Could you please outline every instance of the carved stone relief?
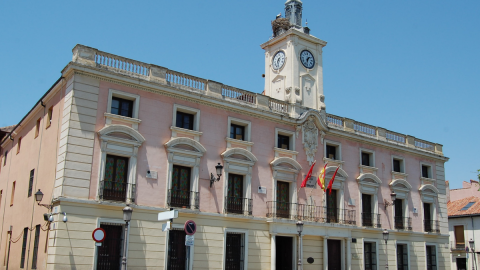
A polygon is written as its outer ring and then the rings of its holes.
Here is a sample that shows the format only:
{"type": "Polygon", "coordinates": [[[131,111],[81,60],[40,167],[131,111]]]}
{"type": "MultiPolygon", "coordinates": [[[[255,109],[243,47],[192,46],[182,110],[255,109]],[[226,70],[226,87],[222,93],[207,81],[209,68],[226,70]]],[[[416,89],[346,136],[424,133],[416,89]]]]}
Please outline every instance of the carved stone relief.
{"type": "Polygon", "coordinates": [[[318,142],[318,130],[314,122],[314,117],[309,117],[309,119],[303,124],[302,129],[302,140],[307,157],[307,160],[311,166],[315,159],[315,154],[317,150],[318,142]]]}

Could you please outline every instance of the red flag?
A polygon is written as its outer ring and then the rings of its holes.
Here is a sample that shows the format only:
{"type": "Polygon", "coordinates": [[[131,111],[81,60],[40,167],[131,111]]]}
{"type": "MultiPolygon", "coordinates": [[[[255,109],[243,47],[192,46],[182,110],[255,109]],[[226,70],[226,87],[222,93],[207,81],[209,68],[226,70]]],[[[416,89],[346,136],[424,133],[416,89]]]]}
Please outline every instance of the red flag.
{"type": "Polygon", "coordinates": [[[330,181],[327,189],[329,190],[329,195],[331,194],[333,183],[335,179],[335,177],[339,168],[339,166],[338,166],[330,181]]]}
{"type": "Polygon", "coordinates": [[[311,167],[308,173],[303,181],[301,185],[301,188],[305,187],[306,185],[307,180],[309,179],[312,173],[313,168],[316,163],[317,162],[314,162],[311,167]]]}

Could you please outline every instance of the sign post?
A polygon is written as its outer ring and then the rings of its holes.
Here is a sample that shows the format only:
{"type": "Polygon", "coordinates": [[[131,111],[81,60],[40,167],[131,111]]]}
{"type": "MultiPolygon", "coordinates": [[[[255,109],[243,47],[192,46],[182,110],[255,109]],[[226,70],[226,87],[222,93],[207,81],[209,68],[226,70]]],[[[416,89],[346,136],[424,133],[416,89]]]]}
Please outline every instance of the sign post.
{"type": "Polygon", "coordinates": [[[92,233],[92,239],[96,242],[96,246],[102,246],[102,242],[104,241],[106,237],[106,233],[104,229],[100,228],[96,228],[92,233]]]}
{"type": "Polygon", "coordinates": [[[186,232],[186,237],[185,244],[187,248],[187,252],[186,269],[189,270],[190,270],[190,249],[194,244],[194,235],[196,231],[197,227],[195,222],[192,220],[187,220],[185,223],[184,228],[185,234],[186,232]]]}

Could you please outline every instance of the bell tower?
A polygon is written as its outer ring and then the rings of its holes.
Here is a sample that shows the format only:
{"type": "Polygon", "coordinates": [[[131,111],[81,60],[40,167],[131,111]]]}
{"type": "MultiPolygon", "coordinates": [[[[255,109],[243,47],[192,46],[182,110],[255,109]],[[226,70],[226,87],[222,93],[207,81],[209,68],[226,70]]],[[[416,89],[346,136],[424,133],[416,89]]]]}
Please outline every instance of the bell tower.
{"type": "Polygon", "coordinates": [[[288,0],[285,4],[285,17],[278,16],[272,23],[273,37],[268,41],[260,45],[265,51],[265,95],[297,105],[318,110],[325,110],[323,90],[323,80],[322,49],[327,43],[309,34],[311,29],[302,26],[302,1],[298,0],[288,0]]]}

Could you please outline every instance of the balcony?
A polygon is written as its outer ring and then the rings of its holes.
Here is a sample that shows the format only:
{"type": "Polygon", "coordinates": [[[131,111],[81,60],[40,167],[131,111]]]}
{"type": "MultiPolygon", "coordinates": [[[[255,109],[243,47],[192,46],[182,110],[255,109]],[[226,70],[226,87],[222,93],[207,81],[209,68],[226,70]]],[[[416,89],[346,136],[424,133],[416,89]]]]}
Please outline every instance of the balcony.
{"type": "Polygon", "coordinates": [[[381,228],[381,216],[380,214],[370,213],[362,213],[362,226],[374,228],[381,228]]]}
{"type": "Polygon", "coordinates": [[[463,243],[451,241],[451,250],[454,251],[465,251],[466,249],[464,241],[463,243]]]}
{"type": "Polygon", "coordinates": [[[412,231],[412,220],[410,217],[396,216],[394,218],[394,228],[400,230],[405,230],[412,231]]]}
{"type": "Polygon", "coordinates": [[[248,215],[252,215],[252,199],[247,198],[233,197],[227,197],[229,196],[225,197],[225,201],[224,212],[226,213],[235,214],[248,215]]]}
{"type": "Polygon", "coordinates": [[[424,230],[425,232],[436,233],[440,233],[439,225],[439,221],[437,220],[424,220],[424,230]]]}
{"type": "Polygon", "coordinates": [[[300,204],[271,201],[267,203],[267,218],[282,218],[286,219],[308,221],[315,222],[334,223],[354,225],[356,224],[355,217],[355,210],[351,210],[336,208],[328,208],[319,206],[300,204]]]}
{"type": "Polygon", "coordinates": [[[168,198],[167,203],[169,207],[183,208],[190,209],[199,209],[199,192],[189,191],[185,190],[169,189],[168,194],[168,198]]]}
{"type": "Polygon", "coordinates": [[[135,184],[131,184],[124,182],[104,181],[100,181],[99,190],[99,198],[102,200],[126,202],[128,198],[131,202],[135,202],[135,198],[136,186],[135,184]]]}

